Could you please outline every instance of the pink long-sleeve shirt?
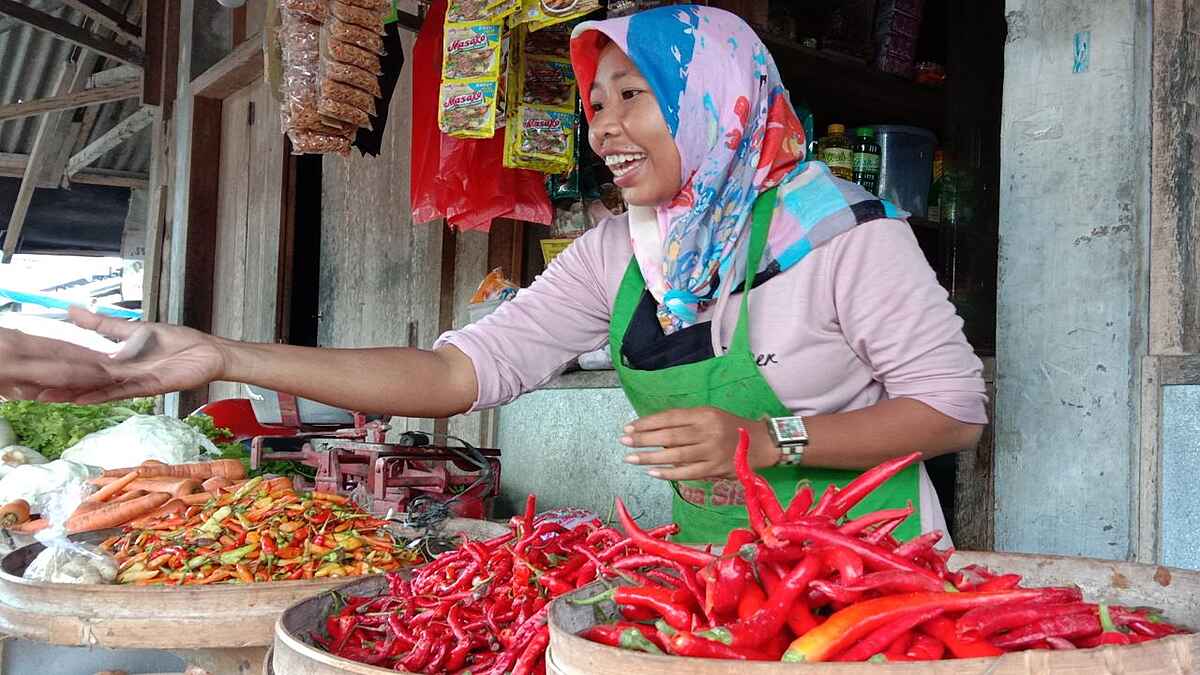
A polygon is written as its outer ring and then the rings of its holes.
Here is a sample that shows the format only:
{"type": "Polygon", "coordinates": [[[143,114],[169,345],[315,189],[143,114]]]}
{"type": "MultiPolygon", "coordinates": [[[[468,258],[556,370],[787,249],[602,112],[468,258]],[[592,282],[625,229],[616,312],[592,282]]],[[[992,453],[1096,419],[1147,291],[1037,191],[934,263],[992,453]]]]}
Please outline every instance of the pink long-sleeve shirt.
{"type": "MultiPolygon", "coordinates": [[[[864,408],[887,398],[913,398],[958,421],[980,424],[987,423],[982,365],[962,333],[962,322],[924,257],[907,222],[881,219],[859,226],[821,246],[799,263],[750,292],[750,342],[763,374],[783,403],[797,415],[827,414],[864,408]]],[[[500,406],[546,383],[576,356],[602,346],[608,339],[610,312],[633,251],[627,215],[612,218],[578,238],[532,285],[479,322],[442,336],[437,345],[454,345],[470,358],[480,384],[475,409],[500,406]]],[[[720,329],[714,340],[727,347],[737,321],[740,295],[700,315],[720,329]]],[[[923,530],[945,528],[937,497],[922,467],[921,505],[923,530]]]]}

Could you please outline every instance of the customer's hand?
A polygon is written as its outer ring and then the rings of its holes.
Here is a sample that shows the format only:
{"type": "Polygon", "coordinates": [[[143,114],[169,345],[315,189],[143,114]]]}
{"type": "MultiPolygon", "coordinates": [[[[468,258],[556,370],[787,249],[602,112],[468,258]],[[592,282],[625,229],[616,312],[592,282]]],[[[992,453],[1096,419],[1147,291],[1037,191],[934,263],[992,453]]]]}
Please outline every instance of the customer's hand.
{"type": "Polygon", "coordinates": [[[772,466],[779,460],[779,451],[770,440],[764,422],[745,419],[713,407],[669,410],[639,419],[627,427],[620,443],[633,448],[659,447],[663,450],[632,453],[626,456],[626,461],[633,464],[653,466],[648,475],[667,480],[690,480],[723,478],[734,474],[734,453],[739,440],[738,429],[744,428],[751,433],[750,464],[756,468],[772,466]]]}
{"type": "Polygon", "coordinates": [[[121,341],[121,348],[111,356],[59,341],[29,336],[15,331],[0,330],[0,395],[6,398],[87,403],[159,394],[199,387],[220,377],[225,370],[228,359],[220,340],[195,330],[177,326],[131,322],[98,315],[73,307],[69,316],[75,324],[121,341]]]}

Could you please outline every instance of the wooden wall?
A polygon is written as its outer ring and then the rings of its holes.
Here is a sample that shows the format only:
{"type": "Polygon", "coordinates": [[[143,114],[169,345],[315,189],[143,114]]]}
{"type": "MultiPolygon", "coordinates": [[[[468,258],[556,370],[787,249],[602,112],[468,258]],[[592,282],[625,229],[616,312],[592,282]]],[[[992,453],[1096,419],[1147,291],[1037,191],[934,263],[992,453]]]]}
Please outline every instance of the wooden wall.
{"type": "MultiPolygon", "coordinates": [[[[224,99],[221,112],[222,124],[219,174],[220,178],[213,288],[213,332],[223,337],[249,341],[268,342],[275,340],[278,332],[276,307],[285,155],[285,145],[276,108],[267,84],[260,80],[224,99]]],[[[215,383],[209,388],[212,400],[239,396],[238,386],[228,383],[215,383]]]]}
{"type": "Polygon", "coordinates": [[[1138,482],[1134,539],[1136,560],[1149,563],[1160,561],[1162,522],[1162,460],[1161,455],[1163,386],[1200,384],[1200,179],[1200,0],[1156,0],[1153,4],[1153,79],[1151,99],[1152,130],[1150,235],[1149,350],[1141,365],[1140,450],[1136,467],[1138,482]]]}
{"type": "MultiPolygon", "coordinates": [[[[439,223],[413,225],[409,197],[411,128],[411,68],[405,67],[393,97],[380,157],[364,157],[355,149],[349,157],[325,156],[322,174],[322,229],[318,344],[323,347],[409,346],[429,348],[440,333],[439,310],[443,226],[439,223]]],[[[413,35],[402,31],[405,53],[411,54],[413,35]]],[[[419,421],[411,426],[432,430],[432,421],[419,421]]]]}

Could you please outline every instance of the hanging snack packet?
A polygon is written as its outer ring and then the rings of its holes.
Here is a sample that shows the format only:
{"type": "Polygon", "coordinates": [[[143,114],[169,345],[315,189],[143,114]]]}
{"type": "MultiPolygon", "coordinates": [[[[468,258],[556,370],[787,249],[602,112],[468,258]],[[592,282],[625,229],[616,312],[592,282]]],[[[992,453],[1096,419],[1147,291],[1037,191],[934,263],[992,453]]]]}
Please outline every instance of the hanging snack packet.
{"type": "Polygon", "coordinates": [[[501,50],[501,22],[476,22],[463,24],[446,24],[442,80],[463,80],[479,78],[496,78],[500,72],[501,50]]]}
{"type": "Polygon", "coordinates": [[[575,118],[573,113],[529,107],[523,107],[518,115],[519,137],[518,151],[523,155],[564,167],[559,171],[564,172],[569,170],[572,162],[575,118]]]}
{"type": "Polygon", "coordinates": [[[528,24],[531,31],[535,31],[564,22],[579,18],[602,8],[599,0],[522,0],[521,9],[513,20],[513,25],[528,24]]]}
{"type": "Polygon", "coordinates": [[[521,103],[525,105],[545,106],[569,111],[575,109],[575,100],[576,82],[573,70],[569,60],[552,57],[527,55],[524,60],[521,103]]]}
{"type": "Polygon", "coordinates": [[[439,128],[446,134],[461,138],[491,138],[495,132],[497,84],[493,79],[456,82],[443,82],[440,89],[439,128]]]}
{"type": "Polygon", "coordinates": [[[509,69],[513,31],[505,31],[501,41],[500,67],[497,79],[496,116],[495,129],[505,128],[508,116],[508,97],[509,69]]]}
{"type": "Polygon", "coordinates": [[[484,21],[490,18],[491,14],[489,10],[490,0],[450,0],[447,8],[446,23],[454,23],[484,21]]]}
{"type": "Polygon", "coordinates": [[[535,32],[525,31],[524,44],[524,54],[531,55],[552,56],[570,60],[570,37],[573,27],[573,23],[560,23],[535,32]]]}

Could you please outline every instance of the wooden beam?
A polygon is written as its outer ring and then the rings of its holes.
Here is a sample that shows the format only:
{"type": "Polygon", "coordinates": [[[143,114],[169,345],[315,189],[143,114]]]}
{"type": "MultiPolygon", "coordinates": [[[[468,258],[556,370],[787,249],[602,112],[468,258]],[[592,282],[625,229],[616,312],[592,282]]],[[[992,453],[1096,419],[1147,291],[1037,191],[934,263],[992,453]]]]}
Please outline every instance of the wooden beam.
{"type": "Polygon", "coordinates": [[[76,184],[82,184],[131,188],[146,188],[148,184],[148,175],[144,173],[102,169],[88,169],[76,174],[71,181],[76,184]]]}
{"type": "MultiPolygon", "coordinates": [[[[58,119],[56,115],[47,115],[40,120],[28,160],[25,167],[8,225],[0,258],[0,262],[9,263],[16,251],[29,207],[35,191],[40,170],[53,139],[58,119]]],[[[53,91],[58,94],[67,91],[76,73],[76,63],[68,61],[62,64],[53,91]]]]}
{"type": "Polygon", "coordinates": [[[162,97],[165,62],[164,58],[167,41],[163,28],[168,5],[177,4],[171,2],[165,3],[152,0],[143,7],[143,25],[145,29],[145,38],[144,42],[145,56],[143,71],[142,105],[160,105],[162,97]]]}
{"type": "MultiPolygon", "coordinates": [[[[139,188],[146,187],[148,175],[142,173],[100,169],[84,168],[71,179],[73,183],[118,187],[139,188]]],[[[0,153],[0,177],[23,177],[28,163],[29,156],[24,154],[0,153]]],[[[55,188],[60,187],[59,181],[49,181],[44,180],[35,185],[40,188],[55,188]]]]}
{"type": "Polygon", "coordinates": [[[96,72],[88,78],[85,87],[90,89],[123,84],[136,81],[142,78],[142,68],[126,64],[96,72]]]}
{"type": "Polygon", "coordinates": [[[6,14],[32,27],[49,33],[62,39],[118,61],[134,65],[141,65],[142,59],[141,51],[135,47],[123,45],[113,40],[104,39],[82,28],[64,20],[34,9],[13,0],[0,0],[0,13],[6,14]]]}
{"type": "Polygon", "coordinates": [[[62,4],[73,8],[92,20],[98,25],[111,30],[124,39],[131,42],[139,42],[141,37],[141,30],[138,26],[127,20],[121,12],[105,4],[100,0],[61,0],[62,4]]]}
{"type": "Polygon", "coordinates": [[[111,150],[138,133],[152,122],[151,107],[142,107],[71,157],[67,164],[66,171],[66,176],[70,178],[111,150]]]}
{"type": "Polygon", "coordinates": [[[200,75],[191,82],[191,94],[197,98],[224,99],[264,76],[263,69],[264,59],[262,42],[258,40],[249,40],[238,46],[227,56],[200,75]]]}
{"type": "Polygon", "coordinates": [[[39,115],[48,112],[65,110],[118,101],[139,96],[141,89],[141,82],[131,82],[126,84],[82,90],[78,92],[62,94],[27,102],[0,105],[0,121],[15,119],[39,115]]]}

